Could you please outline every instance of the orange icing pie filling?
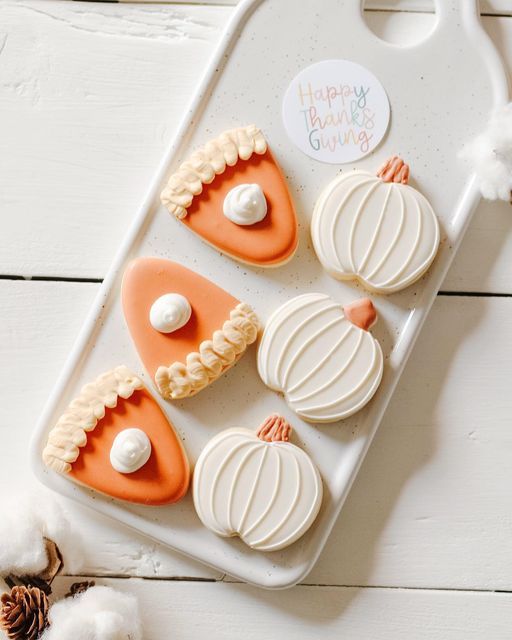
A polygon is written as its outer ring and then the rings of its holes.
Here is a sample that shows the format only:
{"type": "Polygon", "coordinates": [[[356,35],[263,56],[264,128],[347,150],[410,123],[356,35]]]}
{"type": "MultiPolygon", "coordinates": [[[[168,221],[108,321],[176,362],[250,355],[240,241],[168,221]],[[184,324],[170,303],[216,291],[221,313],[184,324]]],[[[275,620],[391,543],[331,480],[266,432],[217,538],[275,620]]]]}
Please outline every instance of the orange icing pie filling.
{"type": "Polygon", "coordinates": [[[187,493],[190,474],[188,460],[180,442],[167,418],[140,379],[123,365],[103,374],[82,388],[80,395],[71,402],[50,432],[42,455],[45,465],[60,473],[66,474],[79,483],[112,497],[130,502],[149,505],[158,505],[176,502],[187,493]]]}
{"type": "Polygon", "coordinates": [[[240,261],[259,266],[276,266],[289,260],[294,254],[298,241],[297,220],[293,204],[285,180],[261,130],[254,125],[250,125],[225,132],[199,149],[172,174],[161,194],[161,201],[175,217],[214,247],[240,261]]]}
{"type": "Polygon", "coordinates": [[[173,400],[193,396],[218,378],[241,357],[249,345],[256,340],[260,326],[257,316],[249,305],[241,302],[205,278],[178,264],[165,259],[153,258],[138,258],[128,265],[123,278],[122,289],[122,303],[127,324],[138,353],[148,372],[154,379],[159,392],[164,398],[173,400]]]}

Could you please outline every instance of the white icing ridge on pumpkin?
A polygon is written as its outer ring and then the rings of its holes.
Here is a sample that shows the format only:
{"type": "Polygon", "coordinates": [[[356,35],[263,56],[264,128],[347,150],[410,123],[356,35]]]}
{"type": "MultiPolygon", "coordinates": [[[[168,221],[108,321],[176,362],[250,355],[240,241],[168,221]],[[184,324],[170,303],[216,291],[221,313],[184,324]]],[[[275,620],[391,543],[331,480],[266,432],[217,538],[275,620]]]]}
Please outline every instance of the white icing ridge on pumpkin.
{"type": "Polygon", "coordinates": [[[324,294],[314,293],[299,296],[288,301],[275,311],[267,323],[258,349],[258,371],[264,383],[272,389],[283,393],[290,407],[305,420],[317,423],[333,422],[350,416],[369,402],[379,386],[383,371],[383,356],[379,343],[370,333],[354,325],[345,317],[343,306],[324,294]]]}
{"type": "Polygon", "coordinates": [[[248,126],[225,131],[219,136],[194,152],[191,157],[180,166],[176,172],[171,175],[161,194],[161,201],[168,210],[179,219],[186,217],[188,208],[192,204],[193,198],[201,193],[203,189],[203,185],[212,183],[216,175],[222,174],[228,166],[233,166],[240,160],[248,160],[255,153],[261,155],[267,151],[267,143],[261,130],[252,124],[248,126]]]}
{"type": "Polygon", "coordinates": [[[288,442],[265,442],[259,439],[252,430],[236,428],[221,432],[210,441],[201,454],[195,467],[193,489],[194,504],[199,517],[205,526],[219,535],[227,537],[237,535],[251,548],[266,552],[279,550],[292,544],[308,530],[317,516],[322,500],[323,490],[320,474],[308,455],[300,448],[288,442]]]}
{"type": "Polygon", "coordinates": [[[199,351],[188,354],[185,363],[175,362],[168,366],[160,366],[157,370],[155,376],[155,382],[160,393],[165,399],[180,399],[194,395],[221,376],[228,368],[234,364],[247,348],[251,344],[256,340],[261,325],[255,313],[247,303],[240,303],[230,313],[230,319],[226,321],[221,329],[215,331],[211,339],[203,341],[199,346],[199,351]]]}
{"type": "Polygon", "coordinates": [[[93,431],[98,423],[105,415],[106,408],[115,408],[119,398],[126,399],[130,398],[135,391],[143,388],[143,382],[125,366],[119,366],[114,369],[101,375],[91,383],[85,385],[82,389],[79,396],[72,401],[49,433],[47,443],[42,454],[43,461],[49,467],[60,473],[69,473],[80,452],[80,448],[85,446],[87,442],[87,432],[93,431]]]}
{"type": "Polygon", "coordinates": [[[411,186],[392,182],[388,183],[366,171],[352,171],[341,175],[329,184],[320,197],[315,207],[311,224],[311,230],[314,247],[320,262],[330,274],[339,279],[358,279],[369,289],[380,293],[389,294],[407,287],[423,275],[432,262],[438,250],[440,235],[438,222],[430,204],[424,196],[411,186]]]}

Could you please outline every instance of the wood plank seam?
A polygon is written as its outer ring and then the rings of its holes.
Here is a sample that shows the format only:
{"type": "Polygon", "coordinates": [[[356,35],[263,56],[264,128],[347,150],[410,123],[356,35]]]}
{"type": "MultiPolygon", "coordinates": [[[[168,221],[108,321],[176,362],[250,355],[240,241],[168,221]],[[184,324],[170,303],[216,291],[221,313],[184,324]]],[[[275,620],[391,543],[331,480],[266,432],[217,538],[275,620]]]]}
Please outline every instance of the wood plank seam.
{"type": "MultiPolygon", "coordinates": [[[[72,0],[75,1],[84,1],[93,4],[132,4],[139,5],[152,4],[164,6],[180,5],[181,6],[194,6],[204,4],[204,0],[101,0],[72,0]]],[[[369,12],[397,13],[418,14],[431,14],[435,13],[434,9],[419,7],[415,8],[393,7],[380,6],[380,3],[377,1],[369,4],[369,6],[364,8],[364,11],[369,12]]],[[[480,12],[480,16],[503,17],[510,17],[511,12],[502,12],[498,9],[493,11],[491,6],[491,10],[484,10],[480,12]]],[[[226,2],[214,1],[207,1],[208,7],[236,7],[238,0],[227,0],[226,2]]]]}
{"type": "Polygon", "coordinates": [[[439,296],[452,297],[464,296],[465,297],[483,297],[504,298],[508,298],[512,297],[512,293],[496,292],[491,292],[469,291],[460,291],[440,290],[437,295],[439,296]]]}
{"type": "Polygon", "coordinates": [[[59,577],[70,578],[76,581],[83,579],[85,580],[98,579],[116,579],[125,580],[134,578],[147,581],[158,582],[197,582],[206,583],[225,582],[226,573],[219,578],[212,578],[196,576],[144,576],[116,573],[103,572],[102,574],[96,573],[81,572],[80,574],[70,574],[63,572],[65,573],[59,573],[59,577]]]}
{"type": "MultiPolygon", "coordinates": [[[[0,280],[13,281],[42,282],[84,283],[102,284],[104,279],[98,278],[72,277],[46,276],[37,275],[35,276],[26,276],[10,274],[0,274],[0,280]]],[[[477,297],[500,298],[512,298],[512,293],[499,292],[465,291],[440,290],[437,295],[448,297],[477,297]]]]}
{"type": "MultiPolygon", "coordinates": [[[[294,588],[308,588],[313,587],[317,588],[358,589],[365,589],[403,591],[466,593],[493,593],[512,594],[512,590],[498,589],[447,587],[427,587],[399,586],[375,584],[354,584],[311,582],[303,581],[294,588]]],[[[148,582],[163,582],[212,583],[237,584],[242,585],[246,584],[225,574],[219,578],[213,578],[190,576],[137,576],[115,573],[84,573],[78,574],[59,573],[59,578],[69,578],[78,581],[95,579],[102,580],[109,580],[113,579],[126,580],[135,579],[148,582]]]]}
{"type": "Polygon", "coordinates": [[[100,278],[75,277],[59,276],[41,276],[43,275],[26,276],[10,274],[0,274],[0,280],[17,281],[25,281],[58,282],[87,283],[101,284],[104,280],[100,278]]]}

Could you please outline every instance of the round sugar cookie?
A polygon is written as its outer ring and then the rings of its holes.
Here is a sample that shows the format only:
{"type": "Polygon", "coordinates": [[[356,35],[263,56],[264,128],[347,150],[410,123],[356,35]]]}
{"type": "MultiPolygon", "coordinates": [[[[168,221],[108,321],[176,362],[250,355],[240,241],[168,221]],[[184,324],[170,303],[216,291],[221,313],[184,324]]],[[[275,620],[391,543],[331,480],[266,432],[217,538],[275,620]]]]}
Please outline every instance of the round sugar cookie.
{"type": "Polygon", "coordinates": [[[368,297],[344,306],[323,293],[310,293],[293,298],[277,309],[266,324],[258,351],[258,369],[260,376],[267,386],[283,394],[290,407],[305,420],[316,423],[333,422],[350,416],[369,402],[379,386],[383,371],[383,355],[379,343],[368,331],[378,317],[374,307],[368,297]]]}
{"type": "Polygon", "coordinates": [[[193,485],[194,504],[198,515],[204,525],[218,535],[226,537],[238,536],[251,548],[261,551],[275,551],[288,546],[298,539],[310,528],[318,513],[322,500],[323,489],[320,474],[310,458],[302,449],[288,442],[291,428],[283,418],[272,414],[262,425],[257,432],[244,428],[234,428],[223,431],[212,438],[200,455],[195,467],[193,485]]]}
{"type": "Polygon", "coordinates": [[[312,241],[317,255],[324,268],[334,277],[341,280],[358,280],[369,290],[384,294],[394,293],[410,285],[422,276],[430,266],[438,250],[440,235],[438,221],[428,200],[414,188],[408,185],[409,169],[399,157],[393,157],[374,175],[365,171],[353,171],[341,174],[326,187],[315,206],[311,224],[312,241]]]}

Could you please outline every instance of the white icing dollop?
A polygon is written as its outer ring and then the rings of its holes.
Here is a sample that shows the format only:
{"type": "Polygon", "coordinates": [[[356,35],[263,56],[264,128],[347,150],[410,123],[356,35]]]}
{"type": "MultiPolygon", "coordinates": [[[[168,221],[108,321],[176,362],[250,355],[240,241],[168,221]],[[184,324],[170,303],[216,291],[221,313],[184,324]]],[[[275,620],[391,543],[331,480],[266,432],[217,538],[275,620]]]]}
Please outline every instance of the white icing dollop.
{"type": "Polygon", "coordinates": [[[110,451],[110,460],[113,468],[120,473],[127,474],[135,472],[145,465],[151,454],[151,443],[145,432],[138,428],[127,428],[119,433],[115,438],[110,451]]]}
{"type": "Polygon", "coordinates": [[[229,191],[224,200],[223,207],[223,212],[226,217],[237,225],[247,226],[252,225],[264,219],[267,213],[267,202],[264,194],[261,188],[258,184],[240,184],[229,191]]]}
{"type": "Polygon", "coordinates": [[[150,312],[150,322],[153,328],[162,333],[170,333],[179,329],[186,325],[190,319],[192,311],[191,306],[186,297],[176,293],[169,293],[163,295],[156,300],[151,307],[150,312]]]}

